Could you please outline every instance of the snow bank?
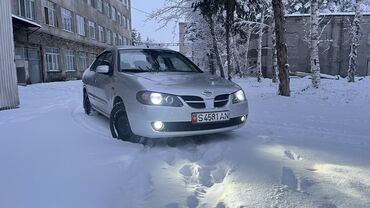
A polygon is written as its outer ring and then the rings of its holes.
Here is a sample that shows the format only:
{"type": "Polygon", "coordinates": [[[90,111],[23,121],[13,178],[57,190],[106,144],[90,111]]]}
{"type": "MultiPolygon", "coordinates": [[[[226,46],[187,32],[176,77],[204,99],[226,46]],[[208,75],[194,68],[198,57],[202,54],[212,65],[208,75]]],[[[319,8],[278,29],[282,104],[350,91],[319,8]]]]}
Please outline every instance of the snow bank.
{"type": "Polygon", "coordinates": [[[255,79],[236,80],[246,91],[250,104],[250,113],[247,126],[239,130],[227,133],[199,137],[155,140],[150,142],[147,146],[122,142],[111,138],[108,127],[108,120],[100,116],[85,116],[81,103],[82,93],[80,81],[40,84],[19,88],[22,104],[20,109],[0,112],[0,207],[22,208],[27,207],[47,208],[82,207],[96,208],[119,207],[321,207],[367,207],[370,203],[370,183],[369,179],[370,171],[370,80],[368,77],[351,84],[343,80],[323,80],[320,90],[312,88],[310,79],[292,79],[292,98],[276,96],[277,86],[267,79],[258,84],[255,79]]]}

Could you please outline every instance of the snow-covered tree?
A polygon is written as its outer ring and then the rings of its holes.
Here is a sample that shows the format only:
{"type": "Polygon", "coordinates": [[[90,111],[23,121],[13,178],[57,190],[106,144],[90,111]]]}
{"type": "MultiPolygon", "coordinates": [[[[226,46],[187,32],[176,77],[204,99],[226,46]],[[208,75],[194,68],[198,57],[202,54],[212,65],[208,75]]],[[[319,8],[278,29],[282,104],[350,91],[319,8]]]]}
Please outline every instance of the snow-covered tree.
{"type": "Polygon", "coordinates": [[[360,28],[362,12],[361,10],[362,0],[356,0],[355,9],[355,16],[352,25],[352,36],[351,51],[349,57],[348,79],[349,82],[355,82],[355,78],[357,67],[358,45],[359,47],[360,43],[360,32],[361,26],[360,28]]]}
{"type": "Polygon", "coordinates": [[[287,0],[286,3],[285,7],[288,14],[302,14],[309,13],[310,5],[310,1],[308,0],[287,0]]]}
{"type": "Polygon", "coordinates": [[[311,39],[310,48],[311,53],[310,51],[311,57],[310,56],[311,63],[312,81],[313,87],[318,88],[320,84],[320,71],[319,50],[319,41],[320,37],[319,32],[319,21],[318,4],[318,0],[311,0],[311,6],[310,27],[310,41],[311,39]]]}
{"type": "Polygon", "coordinates": [[[217,65],[220,71],[220,75],[225,78],[225,75],[222,62],[216,35],[216,28],[215,30],[216,24],[214,18],[216,17],[219,12],[220,7],[222,2],[221,2],[217,0],[203,0],[201,1],[197,1],[192,3],[192,7],[194,8],[194,11],[199,11],[202,15],[207,23],[210,31],[210,33],[212,40],[212,51],[215,57],[217,65]]]}
{"type": "Polygon", "coordinates": [[[140,32],[139,33],[136,29],[132,29],[131,34],[132,44],[135,45],[142,43],[142,40],[140,32]]]}
{"type": "Polygon", "coordinates": [[[277,83],[278,81],[277,77],[278,69],[277,50],[276,41],[275,20],[275,16],[276,15],[272,14],[272,48],[272,81],[273,83],[277,83]]]}
{"type": "Polygon", "coordinates": [[[261,15],[260,19],[260,23],[258,32],[257,47],[257,71],[257,81],[260,82],[262,81],[262,45],[263,41],[264,27],[263,25],[265,20],[265,12],[263,11],[261,11],[260,15],[261,15]]]}

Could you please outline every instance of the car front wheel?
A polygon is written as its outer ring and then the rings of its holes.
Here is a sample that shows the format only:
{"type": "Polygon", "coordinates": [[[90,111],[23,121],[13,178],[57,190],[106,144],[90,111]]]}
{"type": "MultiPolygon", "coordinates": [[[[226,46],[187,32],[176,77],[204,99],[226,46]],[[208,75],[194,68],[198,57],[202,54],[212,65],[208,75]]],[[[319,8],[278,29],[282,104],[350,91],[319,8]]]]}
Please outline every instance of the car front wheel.
{"type": "Polygon", "coordinates": [[[127,115],[124,104],[121,102],[115,104],[111,112],[110,119],[110,126],[111,132],[113,137],[121,140],[126,141],[137,143],[138,141],[138,137],[132,132],[127,115]]]}
{"type": "Polygon", "coordinates": [[[86,92],[87,91],[84,91],[83,96],[83,106],[84,110],[87,115],[91,115],[93,111],[88,95],[86,92]]]}

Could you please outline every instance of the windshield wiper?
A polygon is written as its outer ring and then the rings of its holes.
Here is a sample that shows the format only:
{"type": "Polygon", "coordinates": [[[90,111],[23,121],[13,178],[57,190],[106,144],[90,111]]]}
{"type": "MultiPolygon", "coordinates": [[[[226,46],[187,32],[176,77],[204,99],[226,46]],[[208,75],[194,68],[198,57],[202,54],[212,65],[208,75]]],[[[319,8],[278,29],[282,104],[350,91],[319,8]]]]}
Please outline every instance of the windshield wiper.
{"type": "Polygon", "coordinates": [[[143,69],[138,67],[137,69],[122,69],[121,72],[126,72],[139,73],[143,73],[148,71],[144,70],[143,69]]]}

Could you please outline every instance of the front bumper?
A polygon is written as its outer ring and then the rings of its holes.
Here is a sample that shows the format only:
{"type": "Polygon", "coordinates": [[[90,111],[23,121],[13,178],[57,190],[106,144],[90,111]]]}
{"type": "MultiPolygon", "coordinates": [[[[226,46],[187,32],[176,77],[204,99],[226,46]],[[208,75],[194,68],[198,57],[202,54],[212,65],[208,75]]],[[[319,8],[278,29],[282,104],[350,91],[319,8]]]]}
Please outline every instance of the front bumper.
{"type": "Polygon", "coordinates": [[[126,108],[131,128],[134,134],[145,137],[152,138],[160,138],[177,137],[201,135],[217,133],[234,130],[245,125],[246,121],[242,121],[242,116],[248,116],[248,102],[233,104],[230,101],[227,105],[221,108],[212,108],[196,109],[186,105],[182,107],[151,106],[139,104],[132,106],[127,106],[126,108]],[[193,124],[191,121],[191,114],[194,112],[216,112],[219,111],[230,111],[230,121],[225,121],[209,123],[193,124]],[[164,124],[164,128],[158,132],[152,128],[152,123],[156,121],[162,121],[164,124]]]}

